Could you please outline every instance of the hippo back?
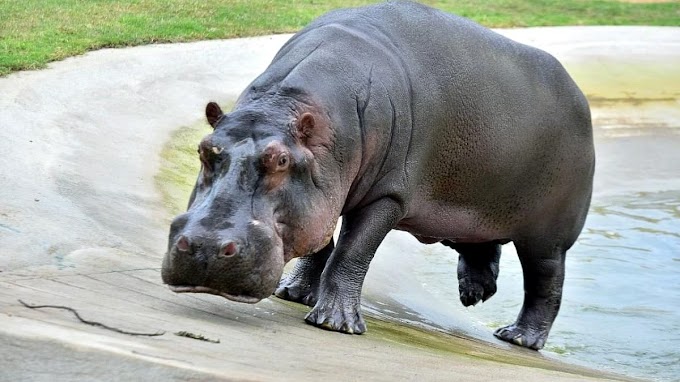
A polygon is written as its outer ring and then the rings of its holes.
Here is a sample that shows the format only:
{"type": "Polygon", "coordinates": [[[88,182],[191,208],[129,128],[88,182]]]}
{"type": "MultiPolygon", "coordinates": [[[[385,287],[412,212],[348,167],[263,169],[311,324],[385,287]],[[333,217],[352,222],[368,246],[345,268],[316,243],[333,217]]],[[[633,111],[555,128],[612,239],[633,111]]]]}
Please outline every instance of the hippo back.
{"type": "Polygon", "coordinates": [[[415,3],[399,2],[332,12],[318,19],[293,37],[277,54],[268,70],[247,89],[239,102],[252,102],[269,94],[305,93],[328,112],[338,138],[335,159],[347,164],[346,180],[350,185],[345,210],[365,205],[387,194],[406,199],[410,211],[404,222],[406,226],[422,214],[429,215],[444,206],[468,206],[466,211],[456,211],[444,220],[471,220],[469,230],[492,225],[495,231],[507,231],[518,221],[538,212],[533,207],[558,196],[553,190],[589,189],[594,159],[589,109],[585,98],[559,62],[546,52],[515,42],[468,20],[415,3]],[[464,214],[476,219],[461,219],[464,214]],[[572,163],[568,168],[560,163],[572,163]]]}

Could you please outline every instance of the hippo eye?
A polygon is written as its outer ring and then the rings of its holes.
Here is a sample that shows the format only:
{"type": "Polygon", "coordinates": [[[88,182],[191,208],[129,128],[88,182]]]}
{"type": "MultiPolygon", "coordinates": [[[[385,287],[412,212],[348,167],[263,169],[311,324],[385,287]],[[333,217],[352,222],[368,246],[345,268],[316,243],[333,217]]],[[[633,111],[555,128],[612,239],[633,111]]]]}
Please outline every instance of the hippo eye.
{"type": "Polygon", "coordinates": [[[212,175],[213,166],[212,165],[204,150],[203,151],[200,147],[198,151],[199,155],[199,159],[203,166],[204,170],[204,176],[208,176],[212,175]]]}
{"type": "Polygon", "coordinates": [[[281,154],[278,159],[278,166],[281,167],[285,167],[288,165],[289,161],[288,156],[285,154],[281,154]]]}

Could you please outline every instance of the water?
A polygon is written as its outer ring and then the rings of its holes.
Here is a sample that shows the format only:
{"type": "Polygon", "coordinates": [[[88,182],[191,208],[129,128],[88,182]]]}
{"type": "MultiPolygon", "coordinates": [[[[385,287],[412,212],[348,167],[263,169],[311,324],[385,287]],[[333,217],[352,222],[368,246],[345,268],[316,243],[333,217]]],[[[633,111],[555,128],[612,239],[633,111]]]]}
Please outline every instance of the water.
{"type": "MultiPolygon", "coordinates": [[[[620,130],[599,132],[596,142],[598,161],[594,195],[590,213],[583,232],[575,246],[568,252],[563,304],[543,353],[561,360],[646,379],[665,381],[680,380],[680,134],[674,129],[620,130]]],[[[512,322],[520,310],[523,296],[521,268],[513,245],[504,245],[498,282],[498,293],[487,302],[465,309],[458,301],[456,272],[457,254],[442,245],[421,245],[404,233],[396,232],[390,234],[374,260],[366,286],[367,304],[380,314],[412,322],[420,322],[494,342],[491,334],[494,329],[512,322]],[[388,298],[397,304],[389,304],[388,298]]]]}

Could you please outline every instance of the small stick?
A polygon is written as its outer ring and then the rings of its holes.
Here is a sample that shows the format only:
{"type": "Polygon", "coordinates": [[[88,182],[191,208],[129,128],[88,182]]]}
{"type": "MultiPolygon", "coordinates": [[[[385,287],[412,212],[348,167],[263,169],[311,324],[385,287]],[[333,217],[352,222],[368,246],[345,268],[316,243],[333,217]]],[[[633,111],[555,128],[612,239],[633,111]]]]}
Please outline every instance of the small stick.
{"type": "Polygon", "coordinates": [[[159,336],[165,334],[165,332],[148,333],[132,332],[127,331],[113,327],[108,326],[99,322],[91,321],[83,319],[75,309],[69,307],[56,305],[32,305],[25,302],[19,299],[18,301],[27,308],[33,309],[50,308],[67,310],[73,313],[76,317],[79,320],[83,323],[89,325],[102,328],[119,333],[124,334],[135,336],[159,336]]]}
{"type": "Polygon", "coordinates": [[[215,343],[220,343],[219,339],[215,340],[207,338],[202,335],[198,334],[199,335],[196,334],[184,331],[180,331],[173,334],[175,334],[175,335],[189,338],[208,342],[215,343]]]}

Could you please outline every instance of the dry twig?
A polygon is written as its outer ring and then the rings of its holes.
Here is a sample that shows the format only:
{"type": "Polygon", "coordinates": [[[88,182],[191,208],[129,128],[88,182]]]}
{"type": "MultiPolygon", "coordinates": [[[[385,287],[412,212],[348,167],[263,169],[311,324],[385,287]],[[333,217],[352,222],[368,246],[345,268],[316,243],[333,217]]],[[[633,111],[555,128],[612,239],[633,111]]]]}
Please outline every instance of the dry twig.
{"type": "Polygon", "coordinates": [[[32,305],[25,302],[19,299],[18,302],[19,302],[26,307],[32,309],[51,308],[58,309],[67,310],[73,313],[76,317],[80,321],[85,324],[106,329],[112,331],[133,336],[159,336],[165,334],[163,331],[154,333],[149,333],[131,332],[120,329],[113,327],[108,326],[99,322],[91,321],[83,319],[78,312],[74,309],[70,307],[63,306],[57,305],[32,305]]]}
{"type": "Polygon", "coordinates": [[[207,338],[202,335],[184,331],[181,331],[174,333],[175,335],[189,338],[208,342],[216,343],[220,343],[219,339],[215,340],[207,338]]]}

